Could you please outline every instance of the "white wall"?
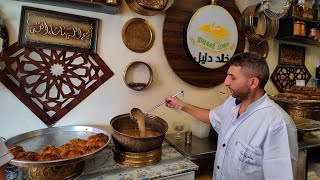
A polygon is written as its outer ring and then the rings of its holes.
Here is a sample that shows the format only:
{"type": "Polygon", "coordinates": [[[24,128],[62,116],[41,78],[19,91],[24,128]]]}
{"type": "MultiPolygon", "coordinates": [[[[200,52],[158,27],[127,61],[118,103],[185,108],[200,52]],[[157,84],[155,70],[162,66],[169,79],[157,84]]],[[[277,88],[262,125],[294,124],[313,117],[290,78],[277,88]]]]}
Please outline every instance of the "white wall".
{"type": "MultiPolygon", "coordinates": [[[[213,108],[222,103],[227,96],[219,92],[227,92],[223,84],[213,88],[199,88],[188,84],[181,80],[172,70],[167,62],[162,42],[162,32],[165,13],[149,17],[140,15],[135,13],[128,8],[127,4],[123,0],[120,12],[114,15],[50,6],[6,0],[0,0],[0,19],[4,19],[9,31],[10,45],[17,41],[18,35],[21,7],[23,5],[81,15],[97,18],[101,20],[99,32],[98,45],[98,53],[114,73],[112,77],[56,123],[55,126],[72,125],[88,125],[97,126],[110,131],[110,127],[109,123],[112,118],[121,114],[128,113],[134,106],[145,110],[162,101],[164,96],[183,90],[186,94],[182,99],[195,105],[207,108],[213,108]],[[122,42],[121,31],[124,24],[130,19],[135,17],[140,17],[149,21],[155,30],[155,42],[152,48],[148,51],[144,53],[135,53],[129,50],[122,42]],[[122,74],[128,64],[138,60],[143,61],[149,64],[153,70],[154,76],[154,80],[150,87],[143,91],[134,91],[126,87],[122,78],[122,74]]],[[[7,138],[26,132],[47,127],[46,125],[23,104],[5,86],[0,83],[0,136],[7,138]]],[[[167,121],[170,126],[173,121],[178,120],[186,121],[189,124],[196,120],[185,113],[169,109],[163,106],[152,112],[167,121]]],[[[308,46],[307,50],[306,61],[307,66],[314,77],[315,67],[320,58],[319,48],[308,46]]],[[[269,55],[267,59],[270,66],[270,72],[272,73],[278,62],[278,41],[269,41],[269,55]]],[[[272,82],[268,82],[266,89],[269,94],[277,94],[277,91],[272,82]]],[[[169,133],[174,132],[170,127],[169,133]]]]}

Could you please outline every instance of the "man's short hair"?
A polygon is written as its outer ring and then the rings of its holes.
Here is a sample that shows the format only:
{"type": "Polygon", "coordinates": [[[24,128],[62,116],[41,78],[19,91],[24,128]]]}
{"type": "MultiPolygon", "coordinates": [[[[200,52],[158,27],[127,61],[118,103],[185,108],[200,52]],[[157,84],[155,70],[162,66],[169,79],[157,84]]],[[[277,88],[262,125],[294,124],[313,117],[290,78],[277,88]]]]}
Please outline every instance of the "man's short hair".
{"type": "Polygon", "coordinates": [[[229,64],[231,66],[240,66],[243,70],[246,76],[250,77],[249,78],[253,77],[257,77],[260,81],[259,86],[262,88],[264,88],[269,78],[269,69],[268,65],[266,61],[260,54],[253,52],[242,52],[244,53],[239,53],[235,55],[230,59],[229,64]]]}

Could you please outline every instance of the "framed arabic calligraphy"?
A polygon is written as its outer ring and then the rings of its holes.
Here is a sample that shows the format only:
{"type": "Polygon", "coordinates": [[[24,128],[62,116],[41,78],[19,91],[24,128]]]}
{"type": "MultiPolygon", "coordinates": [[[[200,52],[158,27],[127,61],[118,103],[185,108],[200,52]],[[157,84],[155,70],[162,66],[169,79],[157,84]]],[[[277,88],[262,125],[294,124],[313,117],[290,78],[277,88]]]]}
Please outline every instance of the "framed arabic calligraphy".
{"type": "Polygon", "coordinates": [[[47,48],[59,50],[66,50],[79,52],[92,53],[96,53],[97,44],[97,40],[99,20],[94,18],[87,17],[53,11],[23,6],[22,8],[20,24],[18,44],[23,46],[43,48],[47,48]]]}

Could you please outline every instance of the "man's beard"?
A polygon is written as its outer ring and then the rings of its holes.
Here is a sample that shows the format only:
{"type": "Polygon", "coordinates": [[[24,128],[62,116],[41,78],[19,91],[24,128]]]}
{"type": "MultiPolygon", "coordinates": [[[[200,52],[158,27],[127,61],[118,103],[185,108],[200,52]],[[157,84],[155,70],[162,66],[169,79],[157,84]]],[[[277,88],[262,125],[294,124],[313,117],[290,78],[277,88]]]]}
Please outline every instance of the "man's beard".
{"type": "Polygon", "coordinates": [[[232,97],[233,97],[239,100],[243,100],[247,99],[250,93],[250,91],[248,87],[244,86],[243,87],[237,90],[230,89],[230,87],[229,87],[232,97]]]}

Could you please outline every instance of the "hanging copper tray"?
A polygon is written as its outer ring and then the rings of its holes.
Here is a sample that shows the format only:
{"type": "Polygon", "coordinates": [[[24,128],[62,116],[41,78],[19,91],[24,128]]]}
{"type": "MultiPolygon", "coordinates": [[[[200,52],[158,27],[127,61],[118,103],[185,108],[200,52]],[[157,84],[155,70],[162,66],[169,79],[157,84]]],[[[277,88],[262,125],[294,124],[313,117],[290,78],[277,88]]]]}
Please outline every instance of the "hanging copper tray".
{"type": "Polygon", "coordinates": [[[126,22],[122,30],[122,39],[124,43],[130,50],[140,53],[148,51],[152,46],[154,42],[155,37],[153,28],[152,27],[149,22],[141,18],[133,18],[126,22]]]}

